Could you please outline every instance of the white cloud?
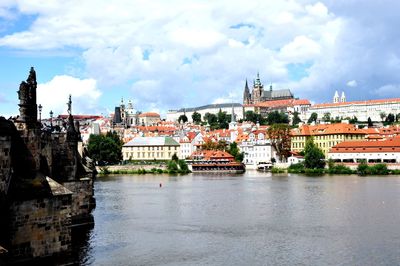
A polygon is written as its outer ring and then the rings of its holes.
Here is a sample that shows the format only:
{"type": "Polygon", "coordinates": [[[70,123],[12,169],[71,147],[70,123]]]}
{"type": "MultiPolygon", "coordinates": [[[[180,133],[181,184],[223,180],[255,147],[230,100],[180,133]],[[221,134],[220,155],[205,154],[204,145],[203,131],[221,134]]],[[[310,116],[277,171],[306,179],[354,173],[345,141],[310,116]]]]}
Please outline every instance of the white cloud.
{"type": "Polygon", "coordinates": [[[400,85],[400,84],[389,84],[382,86],[375,90],[374,93],[376,95],[380,97],[397,98],[399,97],[400,85]]]}
{"type": "Polygon", "coordinates": [[[97,101],[101,94],[94,79],[80,79],[69,76],[63,75],[61,76],[55,76],[53,79],[46,83],[38,84],[37,93],[37,103],[43,105],[42,117],[48,117],[51,109],[55,116],[59,114],[67,114],[67,104],[70,94],[72,98],[72,114],[89,114],[96,113],[98,110],[97,101]]]}
{"type": "Polygon", "coordinates": [[[305,36],[296,36],[293,41],[283,46],[280,52],[280,56],[285,60],[294,63],[302,62],[315,59],[321,52],[321,48],[319,44],[313,40],[305,36]]]}
{"type": "Polygon", "coordinates": [[[323,18],[328,16],[328,9],[323,3],[319,2],[315,3],[317,4],[311,5],[307,5],[306,8],[307,11],[310,15],[318,17],[323,18]]]}
{"type": "MultiPolygon", "coordinates": [[[[29,1],[18,1],[0,6],[5,10],[14,5],[20,14],[37,15],[37,19],[25,30],[0,37],[0,45],[35,53],[46,51],[73,50],[80,54],[84,65],[82,75],[95,80],[102,85],[103,94],[112,93],[111,88],[121,86],[132,89],[124,97],[132,97],[138,102],[139,110],[178,108],[184,106],[194,106],[222,100],[231,92],[235,94],[235,102],[241,100],[245,78],[252,79],[259,70],[264,83],[276,83],[277,87],[292,88],[298,97],[316,99],[330,97],[331,91],[352,80],[356,81],[361,88],[366,81],[377,88],[385,84],[399,84],[395,76],[400,70],[398,49],[397,32],[396,25],[397,14],[392,7],[393,32],[386,32],[385,15],[389,10],[374,8],[380,16],[370,17],[370,10],[362,11],[369,2],[360,6],[350,3],[340,4],[335,1],[292,0],[258,1],[194,1],[170,0],[139,1],[123,0],[107,1],[87,0],[53,1],[33,0],[29,1]],[[286,64],[307,64],[307,76],[299,81],[292,81],[287,71],[286,64]],[[385,82],[370,80],[377,73],[385,82]],[[393,45],[384,49],[382,43],[393,45]],[[364,15],[365,19],[358,23],[358,19],[364,15]]],[[[65,109],[65,98],[62,102],[65,109]]]]}
{"type": "Polygon", "coordinates": [[[349,81],[345,84],[349,87],[357,87],[357,85],[358,85],[356,80],[352,80],[350,81],[349,81]]]}

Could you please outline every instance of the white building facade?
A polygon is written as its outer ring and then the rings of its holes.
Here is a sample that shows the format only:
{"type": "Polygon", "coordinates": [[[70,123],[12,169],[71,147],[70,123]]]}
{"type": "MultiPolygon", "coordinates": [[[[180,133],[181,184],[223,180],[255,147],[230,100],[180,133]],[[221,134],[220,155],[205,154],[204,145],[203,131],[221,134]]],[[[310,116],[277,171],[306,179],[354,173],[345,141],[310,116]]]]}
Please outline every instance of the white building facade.
{"type": "Polygon", "coordinates": [[[353,141],[343,142],[338,144],[333,147],[328,154],[328,159],[331,159],[336,162],[353,163],[358,163],[362,161],[365,161],[369,163],[400,163],[400,137],[396,137],[391,139],[386,140],[374,141],[353,141]]]}
{"type": "Polygon", "coordinates": [[[400,98],[384,99],[371,100],[346,102],[346,98],[343,92],[339,99],[339,94],[336,92],[332,103],[316,104],[310,107],[307,113],[307,120],[311,115],[313,113],[317,113],[318,117],[318,120],[321,120],[325,114],[329,113],[331,118],[337,118],[341,119],[350,118],[350,119],[356,117],[358,121],[362,121],[367,122],[369,117],[373,122],[382,121],[382,115],[387,115],[390,113],[395,115],[400,113],[400,98]]]}
{"type": "Polygon", "coordinates": [[[246,168],[251,169],[257,169],[257,165],[261,163],[271,163],[273,158],[277,157],[276,156],[275,152],[274,152],[269,139],[267,139],[265,133],[253,133],[253,132],[249,134],[249,139],[246,141],[244,141],[239,145],[240,151],[244,153],[244,157],[243,162],[246,166],[246,168]]]}

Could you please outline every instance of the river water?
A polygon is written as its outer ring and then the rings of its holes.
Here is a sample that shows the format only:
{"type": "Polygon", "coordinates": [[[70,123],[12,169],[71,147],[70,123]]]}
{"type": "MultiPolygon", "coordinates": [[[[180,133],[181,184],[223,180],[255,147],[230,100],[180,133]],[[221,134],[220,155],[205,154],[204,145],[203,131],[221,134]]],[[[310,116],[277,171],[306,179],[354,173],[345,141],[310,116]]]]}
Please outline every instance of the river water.
{"type": "Polygon", "coordinates": [[[94,211],[95,225],[87,234],[80,247],[79,260],[82,265],[400,265],[400,177],[373,177],[341,176],[309,177],[294,175],[274,175],[250,171],[243,175],[213,175],[195,174],[179,177],[172,177],[167,175],[109,176],[98,178],[95,184],[96,207],[94,211]]]}

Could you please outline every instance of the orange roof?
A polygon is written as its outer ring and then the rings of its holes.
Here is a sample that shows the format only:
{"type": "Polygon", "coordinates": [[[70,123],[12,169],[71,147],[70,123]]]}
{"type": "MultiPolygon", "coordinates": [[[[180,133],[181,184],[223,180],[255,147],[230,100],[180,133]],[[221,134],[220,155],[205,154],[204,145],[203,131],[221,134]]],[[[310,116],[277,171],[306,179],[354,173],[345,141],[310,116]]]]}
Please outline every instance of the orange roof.
{"type": "Polygon", "coordinates": [[[299,128],[291,130],[291,135],[296,136],[306,136],[323,135],[346,134],[366,134],[364,130],[356,128],[353,124],[337,123],[335,124],[328,124],[308,125],[304,125],[299,128]]]}
{"type": "Polygon", "coordinates": [[[287,99],[283,100],[279,100],[269,101],[260,102],[255,104],[256,107],[265,107],[272,108],[281,107],[285,107],[289,106],[292,107],[296,105],[310,105],[312,104],[308,101],[310,100],[302,99],[287,99]]]}
{"type": "Polygon", "coordinates": [[[139,117],[159,117],[161,116],[157,113],[153,112],[146,112],[141,114],[140,113],[139,117]]]}
{"type": "Polygon", "coordinates": [[[316,104],[311,107],[313,108],[317,108],[334,107],[338,106],[355,105],[370,105],[381,104],[396,103],[400,103],[400,98],[392,98],[390,99],[378,99],[374,100],[356,101],[346,102],[332,103],[328,103],[316,104]]]}
{"type": "Polygon", "coordinates": [[[395,137],[397,138],[392,138],[387,140],[377,141],[348,141],[342,142],[332,147],[330,151],[332,153],[348,153],[361,152],[365,153],[372,152],[400,152],[400,137],[395,137]]]}
{"type": "Polygon", "coordinates": [[[199,156],[204,158],[204,160],[211,160],[224,159],[233,160],[234,158],[232,155],[227,152],[218,150],[200,150],[192,153],[191,158],[196,157],[194,156],[199,156]]]}

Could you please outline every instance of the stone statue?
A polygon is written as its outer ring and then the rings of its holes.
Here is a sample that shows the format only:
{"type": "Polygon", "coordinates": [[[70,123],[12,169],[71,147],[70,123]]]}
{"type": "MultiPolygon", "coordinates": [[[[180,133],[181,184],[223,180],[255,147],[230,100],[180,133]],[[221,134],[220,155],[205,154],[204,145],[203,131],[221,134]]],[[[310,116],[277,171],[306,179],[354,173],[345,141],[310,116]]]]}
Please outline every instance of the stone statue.
{"type": "Polygon", "coordinates": [[[28,102],[29,93],[29,89],[28,84],[24,81],[22,81],[19,88],[18,94],[20,102],[20,104],[27,104],[28,102]]]}
{"type": "Polygon", "coordinates": [[[69,100],[67,104],[68,108],[68,110],[67,110],[69,115],[73,114],[72,113],[72,104],[71,95],[69,95],[69,100]]]}
{"type": "Polygon", "coordinates": [[[36,78],[36,73],[33,67],[31,67],[29,75],[27,79],[27,83],[28,83],[35,86],[37,85],[36,78]]]}

